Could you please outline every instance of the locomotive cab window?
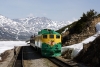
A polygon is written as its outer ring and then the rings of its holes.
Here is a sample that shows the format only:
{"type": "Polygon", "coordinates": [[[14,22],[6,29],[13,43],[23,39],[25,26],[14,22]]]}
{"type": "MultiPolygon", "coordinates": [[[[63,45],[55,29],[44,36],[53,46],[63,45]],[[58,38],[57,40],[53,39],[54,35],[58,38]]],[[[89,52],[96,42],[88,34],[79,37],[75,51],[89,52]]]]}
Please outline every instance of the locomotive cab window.
{"type": "Polygon", "coordinates": [[[53,38],[54,38],[54,35],[51,35],[48,37],[53,38]]]}
{"type": "Polygon", "coordinates": [[[47,38],[47,35],[43,35],[43,38],[47,38]]]}
{"type": "Polygon", "coordinates": [[[60,35],[56,35],[56,38],[59,39],[60,37],[60,35]]]}

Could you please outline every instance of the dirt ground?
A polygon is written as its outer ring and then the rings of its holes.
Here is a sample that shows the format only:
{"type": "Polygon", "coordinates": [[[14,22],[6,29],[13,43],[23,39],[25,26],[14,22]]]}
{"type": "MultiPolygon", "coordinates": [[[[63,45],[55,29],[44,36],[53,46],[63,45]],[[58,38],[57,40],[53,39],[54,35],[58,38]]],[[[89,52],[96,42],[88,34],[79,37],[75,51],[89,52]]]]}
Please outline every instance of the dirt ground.
{"type": "Polygon", "coordinates": [[[7,67],[12,59],[14,55],[13,49],[9,50],[8,50],[1,54],[2,60],[0,60],[0,67],[7,67]]]}
{"type": "Polygon", "coordinates": [[[0,55],[0,56],[2,60],[0,60],[0,62],[6,61],[5,60],[10,53],[10,50],[6,50],[5,52],[0,55]]]}

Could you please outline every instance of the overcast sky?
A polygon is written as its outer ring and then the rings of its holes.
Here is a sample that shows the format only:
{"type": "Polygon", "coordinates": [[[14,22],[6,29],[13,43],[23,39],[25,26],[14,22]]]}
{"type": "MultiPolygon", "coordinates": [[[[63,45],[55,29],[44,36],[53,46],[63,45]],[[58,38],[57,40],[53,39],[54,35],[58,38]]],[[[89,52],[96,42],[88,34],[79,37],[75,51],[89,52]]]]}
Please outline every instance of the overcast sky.
{"type": "Polygon", "coordinates": [[[52,20],[63,21],[73,20],[75,17],[75,19],[79,19],[82,15],[84,11],[85,13],[91,9],[93,9],[98,12],[100,12],[100,0],[0,0],[0,14],[12,19],[19,18],[23,18],[27,17],[31,15],[31,16],[40,17],[46,17],[52,20]]]}

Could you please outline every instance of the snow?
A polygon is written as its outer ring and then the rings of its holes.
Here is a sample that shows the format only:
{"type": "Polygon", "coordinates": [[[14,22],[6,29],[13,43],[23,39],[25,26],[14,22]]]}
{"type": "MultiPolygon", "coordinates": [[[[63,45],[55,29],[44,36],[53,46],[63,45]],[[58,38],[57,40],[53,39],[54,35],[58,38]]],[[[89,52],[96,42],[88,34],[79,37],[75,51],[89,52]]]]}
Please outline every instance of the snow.
{"type": "Polygon", "coordinates": [[[100,35],[100,23],[99,21],[96,25],[96,27],[97,33],[94,35],[88,38],[81,42],[77,44],[74,44],[70,46],[66,46],[62,47],[62,52],[63,52],[69,49],[72,50],[71,56],[72,58],[76,56],[83,48],[83,44],[86,44],[93,41],[94,40],[96,40],[94,39],[100,35]]]}
{"type": "Polygon", "coordinates": [[[66,32],[68,29],[67,27],[61,34],[66,32]]]}
{"type": "Polygon", "coordinates": [[[26,41],[0,41],[0,54],[6,51],[7,50],[15,48],[13,47],[16,46],[26,46],[28,45],[24,42],[26,41]]]}

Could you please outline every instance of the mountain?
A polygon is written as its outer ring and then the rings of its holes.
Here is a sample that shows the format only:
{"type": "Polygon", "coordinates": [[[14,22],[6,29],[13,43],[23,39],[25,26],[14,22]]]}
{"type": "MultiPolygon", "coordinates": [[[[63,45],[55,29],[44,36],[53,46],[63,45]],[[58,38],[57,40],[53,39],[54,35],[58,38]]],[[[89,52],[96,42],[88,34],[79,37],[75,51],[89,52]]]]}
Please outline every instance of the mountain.
{"type": "Polygon", "coordinates": [[[63,22],[56,21],[52,21],[52,20],[45,17],[26,17],[28,18],[20,19],[12,19],[15,21],[20,23],[24,26],[29,30],[30,30],[31,33],[35,33],[35,34],[41,29],[48,28],[56,30],[68,24],[68,22],[61,21],[63,22]]]}
{"type": "Polygon", "coordinates": [[[31,35],[38,34],[36,33],[42,29],[48,28],[56,30],[68,24],[70,23],[66,22],[62,21],[63,22],[57,21],[52,21],[52,20],[45,17],[28,17],[21,19],[10,19],[2,15],[0,15],[0,40],[24,40],[28,39],[31,35]]]}
{"type": "Polygon", "coordinates": [[[26,30],[26,28],[22,25],[21,24],[10,19],[1,15],[0,16],[0,40],[19,40],[19,38],[22,39],[26,38],[24,37],[27,36],[29,34],[26,30]],[[23,34],[23,35],[22,36],[22,34],[23,34]]]}

